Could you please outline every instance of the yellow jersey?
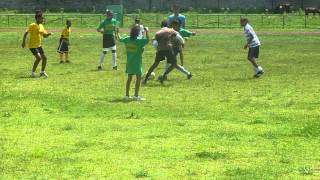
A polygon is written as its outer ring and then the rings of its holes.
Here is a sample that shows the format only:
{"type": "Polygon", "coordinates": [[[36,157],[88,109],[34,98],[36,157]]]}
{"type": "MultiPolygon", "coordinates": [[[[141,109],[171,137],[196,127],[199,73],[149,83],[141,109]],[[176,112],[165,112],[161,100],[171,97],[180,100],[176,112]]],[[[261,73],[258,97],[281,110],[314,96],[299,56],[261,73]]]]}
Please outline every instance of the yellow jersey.
{"type": "Polygon", "coordinates": [[[62,32],[61,35],[61,37],[65,39],[69,39],[70,31],[71,33],[71,28],[69,27],[70,28],[65,27],[62,32]]]}
{"type": "Polygon", "coordinates": [[[27,32],[30,34],[29,45],[28,43],[29,48],[37,48],[41,46],[41,42],[44,34],[47,34],[47,32],[44,28],[42,24],[32,23],[26,31],[27,32]]]}

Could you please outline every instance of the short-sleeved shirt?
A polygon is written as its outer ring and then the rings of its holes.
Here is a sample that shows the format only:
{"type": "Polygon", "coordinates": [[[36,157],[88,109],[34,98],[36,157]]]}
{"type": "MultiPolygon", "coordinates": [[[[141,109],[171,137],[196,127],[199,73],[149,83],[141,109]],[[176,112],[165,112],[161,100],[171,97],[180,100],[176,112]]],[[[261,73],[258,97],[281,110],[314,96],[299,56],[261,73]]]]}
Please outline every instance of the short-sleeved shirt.
{"type": "Polygon", "coordinates": [[[128,36],[126,37],[120,38],[120,42],[126,43],[125,44],[125,46],[127,54],[127,59],[126,72],[127,74],[131,74],[142,75],[143,73],[142,58],[143,50],[144,52],[143,47],[147,44],[149,40],[145,38],[140,38],[133,40],[129,37],[128,36]]]}
{"type": "Polygon", "coordinates": [[[62,38],[66,39],[70,39],[69,38],[71,32],[71,28],[69,27],[70,28],[65,27],[62,32],[61,34],[62,38]]]}
{"type": "Polygon", "coordinates": [[[116,19],[112,18],[113,19],[106,19],[102,21],[98,27],[98,29],[103,29],[103,31],[104,29],[103,34],[110,34],[114,35],[114,30],[117,25],[117,23],[116,19]]]}
{"type": "Polygon", "coordinates": [[[184,15],[180,14],[177,15],[179,16],[175,16],[175,14],[173,14],[168,17],[168,22],[169,28],[174,20],[180,21],[179,22],[181,26],[181,27],[185,28],[186,18],[184,15]]]}
{"type": "Polygon", "coordinates": [[[181,50],[182,44],[186,43],[185,42],[183,38],[180,34],[177,34],[176,37],[172,38],[171,42],[172,42],[173,51],[174,50],[181,50]]]}
{"type": "Polygon", "coordinates": [[[246,36],[247,42],[249,42],[249,45],[248,44],[249,48],[251,48],[256,47],[261,45],[261,44],[255,32],[252,27],[252,26],[247,23],[244,28],[245,38],[246,36]],[[250,40],[251,40],[250,43],[249,40],[250,40]],[[252,40],[251,39],[252,37],[252,40]]]}
{"type": "Polygon", "coordinates": [[[30,48],[36,48],[41,47],[41,42],[44,34],[47,34],[47,32],[44,28],[42,24],[32,23],[32,25],[31,23],[26,31],[30,34],[29,44],[28,42],[29,49],[30,48]]]}
{"type": "Polygon", "coordinates": [[[192,32],[182,28],[180,28],[179,32],[180,34],[183,38],[187,37],[191,37],[193,33],[192,32]]]}

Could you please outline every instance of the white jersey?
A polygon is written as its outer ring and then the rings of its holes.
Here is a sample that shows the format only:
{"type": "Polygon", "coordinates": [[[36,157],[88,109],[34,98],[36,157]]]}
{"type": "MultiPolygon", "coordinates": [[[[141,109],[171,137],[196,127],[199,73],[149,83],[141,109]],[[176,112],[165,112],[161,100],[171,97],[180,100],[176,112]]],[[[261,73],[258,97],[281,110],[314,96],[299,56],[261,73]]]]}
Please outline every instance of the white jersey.
{"type": "Polygon", "coordinates": [[[144,36],[144,31],[145,33],[144,26],[143,25],[139,25],[140,27],[140,31],[138,37],[139,38],[143,38],[144,36]]]}
{"type": "Polygon", "coordinates": [[[244,28],[245,38],[246,36],[247,41],[249,44],[248,43],[249,48],[251,48],[256,47],[261,45],[261,44],[255,32],[252,27],[252,26],[247,23],[244,28]]]}

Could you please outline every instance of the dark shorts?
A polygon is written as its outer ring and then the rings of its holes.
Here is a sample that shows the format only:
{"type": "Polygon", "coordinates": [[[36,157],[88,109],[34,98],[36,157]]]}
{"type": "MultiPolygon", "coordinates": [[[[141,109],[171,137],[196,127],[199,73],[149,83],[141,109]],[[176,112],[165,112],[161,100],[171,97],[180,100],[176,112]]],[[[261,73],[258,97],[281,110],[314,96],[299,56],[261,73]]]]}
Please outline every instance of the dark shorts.
{"type": "Polygon", "coordinates": [[[113,34],[104,34],[103,37],[103,48],[109,48],[115,46],[115,38],[113,34]]]}
{"type": "Polygon", "coordinates": [[[176,64],[177,62],[176,57],[173,51],[174,50],[159,50],[161,51],[157,51],[155,61],[162,61],[166,59],[167,59],[167,63],[172,64],[176,64]]]}
{"type": "Polygon", "coordinates": [[[33,55],[37,55],[38,54],[43,55],[44,53],[44,52],[41,46],[37,48],[30,48],[30,52],[31,51],[33,55]]]}
{"type": "Polygon", "coordinates": [[[174,55],[177,56],[180,52],[181,54],[182,49],[180,48],[173,48],[174,55]]]}
{"type": "Polygon", "coordinates": [[[258,47],[249,48],[248,55],[248,59],[257,58],[259,58],[259,47],[261,46],[256,46],[258,47]]]}
{"type": "Polygon", "coordinates": [[[63,39],[64,40],[61,40],[57,49],[57,52],[63,54],[61,53],[65,53],[69,52],[69,45],[68,41],[63,39]]]}

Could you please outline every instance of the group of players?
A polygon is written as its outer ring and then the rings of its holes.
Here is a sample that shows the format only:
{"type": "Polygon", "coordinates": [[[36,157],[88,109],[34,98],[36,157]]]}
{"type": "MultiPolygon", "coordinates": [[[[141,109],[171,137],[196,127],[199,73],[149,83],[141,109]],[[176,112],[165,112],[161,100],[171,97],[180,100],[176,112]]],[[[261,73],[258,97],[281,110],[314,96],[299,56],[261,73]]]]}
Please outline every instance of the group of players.
{"type": "MultiPolygon", "coordinates": [[[[106,19],[101,22],[97,29],[97,31],[103,34],[103,46],[97,69],[102,70],[106,54],[111,51],[112,57],[112,69],[117,70],[116,40],[124,43],[127,55],[126,72],[128,75],[126,86],[126,91],[125,100],[135,100],[139,101],[146,100],[139,93],[141,81],[145,85],[161,61],[166,59],[167,62],[164,73],[157,78],[162,84],[166,80],[168,75],[173,69],[177,69],[187,76],[188,80],[192,77],[192,73],[183,67],[184,58],[183,54],[183,50],[185,42],[184,38],[187,38],[196,34],[185,29],[185,16],[179,13],[179,6],[173,6],[174,14],[170,15],[167,20],[161,21],[161,29],[156,33],[152,43],[156,50],[155,60],[147,72],[142,81],[143,69],[143,64],[142,57],[145,47],[150,40],[149,35],[149,29],[141,24],[139,19],[135,19],[135,23],[130,30],[130,35],[120,37],[117,22],[113,17],[113,12],[106,9],[106,19]],[[130,97],[130,85],[134,74],[136,77],[134,96],[130,97]],[[177,55],[179,54],[181,62],[179,65],[177,62],[177,55]]],[[[35,61],[32,68],[31,77],[36,77],[35,72],[40,61],[42,61],[40,75],[40,77],[49,77],[45,71],[47,62],[47,58],[41,46],[41,41],[42,37],[47,38],[52,34],[46,31],[43,26],[43,15],[41,11],[36,11],[35,18],[36,22],[31,24],[24,34],[23,38],[22,47],[26,47],[26,38],[29,33],[30,37],[28,46],[35,58],[35,61]]],[[[260,43],[256,34],[246,18],[241,18],[240,23],[243,26],[247,41],[244,47],[245,49],[249,47],[248,55],[248,59],[254,67],[255,77],[260,77],[265,71],[259,66],[256,60],[259,56],[259,51],[260,43]]],[[[59,41],[59,45],[57,51],[60,55],[60,63],[69,62],[68,55],[69,37],[71,30],[71,21],[67,20],[66,26],[63,30],[59,41]]]]}

